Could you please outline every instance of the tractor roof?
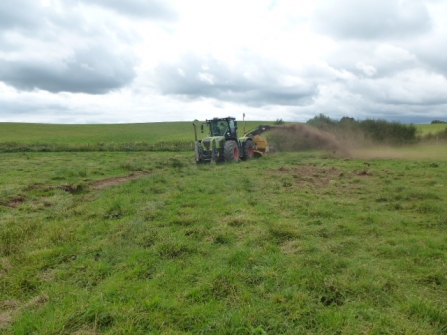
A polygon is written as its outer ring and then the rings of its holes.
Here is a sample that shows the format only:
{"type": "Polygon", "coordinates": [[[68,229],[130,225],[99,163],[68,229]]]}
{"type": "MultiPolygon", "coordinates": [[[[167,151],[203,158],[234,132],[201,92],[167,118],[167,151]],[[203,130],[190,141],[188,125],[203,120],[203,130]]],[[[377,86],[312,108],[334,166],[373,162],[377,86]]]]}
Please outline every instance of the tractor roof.
{"type": "Polygon", "coordinates": [[[211,120],[206,120],[207,124],[208,122],[219,121],[223,121],[236,120],[236,118],[235,117],[231,117],[229,116],[225,118],[219,118],[215,117],[211,120]]]}

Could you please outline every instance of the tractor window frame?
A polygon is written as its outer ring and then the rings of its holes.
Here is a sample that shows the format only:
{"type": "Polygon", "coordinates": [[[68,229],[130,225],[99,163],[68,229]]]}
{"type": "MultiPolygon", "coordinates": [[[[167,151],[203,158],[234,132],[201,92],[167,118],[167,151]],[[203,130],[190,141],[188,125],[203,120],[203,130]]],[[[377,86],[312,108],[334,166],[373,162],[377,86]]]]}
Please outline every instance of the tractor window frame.
{"type": "Polygon", "coordinates": [[[231,135],[232,134],[234,134],[235,133],[237,128],[237,124],[236,124],[235,120],[229,120],[228,123],[231,135]]]}

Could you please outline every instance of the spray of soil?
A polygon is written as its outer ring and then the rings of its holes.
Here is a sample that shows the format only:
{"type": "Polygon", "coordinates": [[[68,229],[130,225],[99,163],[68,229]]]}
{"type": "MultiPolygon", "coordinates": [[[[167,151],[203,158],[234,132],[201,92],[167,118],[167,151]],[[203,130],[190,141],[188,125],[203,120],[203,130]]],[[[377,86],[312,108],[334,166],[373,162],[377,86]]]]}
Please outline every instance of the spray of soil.
{"type": "Polygon", "coordinates": [[[372,141],[361,131],[351,131],[347,130],[334,134],[326,132],[305,124],[294,124],[285,126],[275,126],[269,134],[268,140],[270,144],[274,145],[277,150],[286,152],[310,150],[326,150],[332,155],[342,157],[358,158],[362,159],[375,158],[413,159],[430,158],[435,159],[447,156],[447,144],[443,143],[434,145],[422,144],[418,145],[393,147],[381,145],[381,146],[374,145],[372,141]]]}
{"type": "Polygon", "coordinates": [[[273,143],[278,151],[299,151],[316,149],[317,150],[326,150],[330,151],[334,154],[345,157],[350,155],[347,145],[337,139],[334,135],[317,129],[303,124],[296,124],[288,126],[276,126],[272,131],[269,137],[269,142],[273,143]]]}

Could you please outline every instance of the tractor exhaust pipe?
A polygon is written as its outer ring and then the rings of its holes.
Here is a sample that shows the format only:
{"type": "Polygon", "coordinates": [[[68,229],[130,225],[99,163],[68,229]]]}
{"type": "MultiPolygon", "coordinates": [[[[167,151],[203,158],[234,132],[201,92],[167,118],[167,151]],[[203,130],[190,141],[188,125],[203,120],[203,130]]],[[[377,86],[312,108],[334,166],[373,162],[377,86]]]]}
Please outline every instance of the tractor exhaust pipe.
{"type": "Polygon", "coordinates": [[[195,141],[197,142],[198,141],[198,137],[196,125],[193,121],[194,132],[195,136],[195,141]]]}
{"type": "Polygon", "coordinates": [[[245,113],[243,113],[243,129],[244,137],[246,134],[246,128],[245,117],[245,113]]]}

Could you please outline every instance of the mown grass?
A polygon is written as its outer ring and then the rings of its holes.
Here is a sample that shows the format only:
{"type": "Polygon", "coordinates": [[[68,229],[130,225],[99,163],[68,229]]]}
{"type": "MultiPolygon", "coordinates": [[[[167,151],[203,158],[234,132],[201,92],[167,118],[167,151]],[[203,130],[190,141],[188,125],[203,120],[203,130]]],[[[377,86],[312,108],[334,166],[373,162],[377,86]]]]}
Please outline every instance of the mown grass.
{"type": "Polygon", "coordinates": [[[447,321],[447,234],[446,184],[447,157],[421,158],[416,160],[384,158],[336,158],[325,152],[309,152],[280,154],[237,164],[195,166],[192,153],[17,153],[0,155],[0,328],[6,334],[301,334],[445,334],[447,321]],[[98,180],[140,172],[140,177],[121,184],[100,188],[93,187],[98,180]]]}

